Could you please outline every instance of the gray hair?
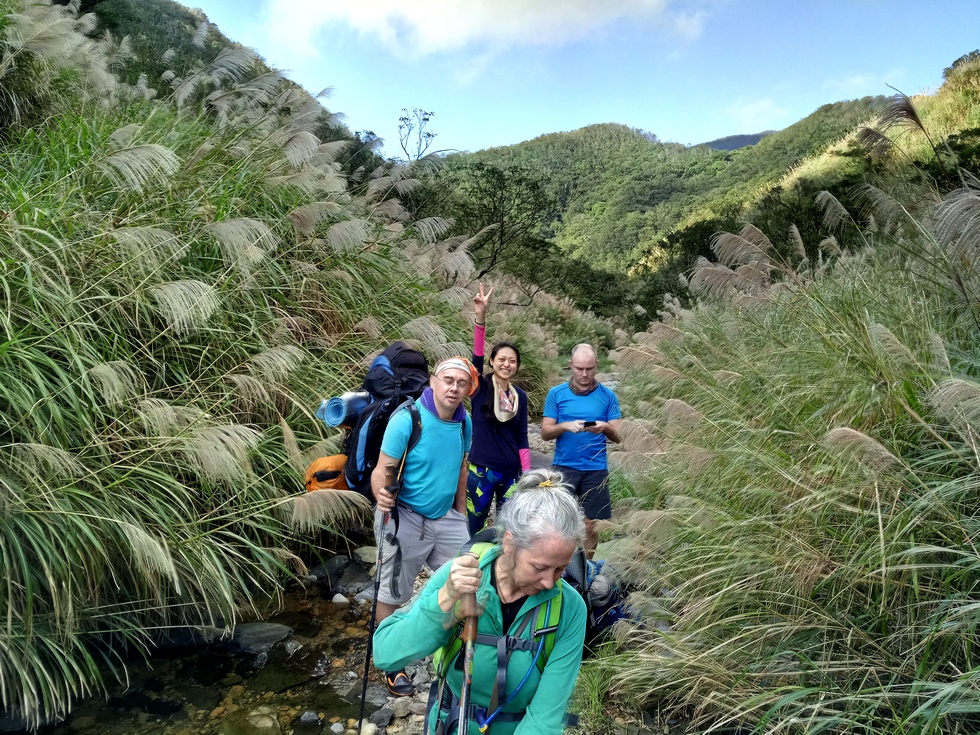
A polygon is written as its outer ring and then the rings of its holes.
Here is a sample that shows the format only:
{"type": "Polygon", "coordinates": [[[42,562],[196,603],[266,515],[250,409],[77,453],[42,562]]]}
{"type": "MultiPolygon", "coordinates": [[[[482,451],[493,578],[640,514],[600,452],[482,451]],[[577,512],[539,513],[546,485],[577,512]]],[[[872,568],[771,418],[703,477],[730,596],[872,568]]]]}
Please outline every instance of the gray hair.
{"type": "Polygon", "coordinates": [[[502,507],[497,516],[495,526],[499,538],[509,531],[518,550],[527,549],[542,537],[553,536],[582,545],[585,540],[585,526],[583,514],[568,485],[564,484],[562,474],[549,469],[539,469],[526,472],[521,476],[513,495],[502,507]]]}

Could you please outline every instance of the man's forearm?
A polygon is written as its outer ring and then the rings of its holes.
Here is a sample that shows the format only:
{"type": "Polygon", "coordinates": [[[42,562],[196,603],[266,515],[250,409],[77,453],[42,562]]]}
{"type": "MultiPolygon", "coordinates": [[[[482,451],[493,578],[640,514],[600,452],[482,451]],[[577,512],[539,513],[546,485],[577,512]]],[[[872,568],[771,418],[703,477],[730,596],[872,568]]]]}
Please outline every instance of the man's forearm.
{"type": "Polygon", "coordinates": [[[541,432],[541,439],[547,441],[553,440],[564,434],[566,429],[563,424],[555,423],[546,425],[542,423],[541,432]]]}

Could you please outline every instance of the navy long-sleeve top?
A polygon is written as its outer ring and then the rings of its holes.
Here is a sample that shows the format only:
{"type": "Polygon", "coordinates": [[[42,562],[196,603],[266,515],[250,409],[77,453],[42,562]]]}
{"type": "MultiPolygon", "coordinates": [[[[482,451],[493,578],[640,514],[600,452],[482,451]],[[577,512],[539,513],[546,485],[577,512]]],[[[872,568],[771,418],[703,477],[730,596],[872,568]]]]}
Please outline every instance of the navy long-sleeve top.
{"type": "Polygon", "coordinates": [[[471,450],[469,456],[469,462],[477,466],[483,466],[516,476],[522,471],[520,452],[529,448],[528,437],[528,399],[525,390],[511,384],[519,397],[518,411],[514,417],[505,423],[489,420],[484,412],[486,404],[490,402],[488,409],[492,415],[494,398],[492,380],[483,375],[484,356],[474,354],[472,362],[480,374],[478,389],[471,398],[471,411],[473,430],[471,450]]]}

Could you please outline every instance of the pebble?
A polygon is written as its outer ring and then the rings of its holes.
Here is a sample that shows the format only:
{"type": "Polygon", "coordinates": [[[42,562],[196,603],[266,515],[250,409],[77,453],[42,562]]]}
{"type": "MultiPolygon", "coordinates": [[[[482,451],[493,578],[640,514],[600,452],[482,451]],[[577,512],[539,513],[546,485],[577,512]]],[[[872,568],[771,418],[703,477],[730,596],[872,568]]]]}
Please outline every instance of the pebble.
{"type": "Polygon", "coordinates": [[[335,735],[340,735],[344,733],[345,729],[344,725],[338,722],[334,722],[331,726],[330,729],[332,733],[335,733],[335,735]]]}
{"type": "Polygon", "coordinates": [[[349,599],[343,595],[338,593],[333,596],[331,602],[336,605],[349,605],[349,599]]]}

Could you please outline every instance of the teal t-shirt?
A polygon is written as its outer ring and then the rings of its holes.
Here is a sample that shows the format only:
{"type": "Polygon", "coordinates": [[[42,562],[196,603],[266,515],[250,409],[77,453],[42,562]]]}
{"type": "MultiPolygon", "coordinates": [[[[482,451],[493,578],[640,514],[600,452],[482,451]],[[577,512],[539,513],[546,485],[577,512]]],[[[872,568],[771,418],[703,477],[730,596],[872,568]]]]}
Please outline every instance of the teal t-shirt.
{"type": "MultiPolygon", "coordinates": [[[[422,425],[419,441],[406,458],[402,487],[397,502],[408,506],[418,513],[428,518],[441,518],[452,508],[458,484],[463,456],[469,452],[472,435],[471,419],[467,413],[463,422],[444,421],[417,403],[422,425]]],[[[382,441],[381,452],[391,457],[401,459],[411,432],[411,417],[408,409],[400,409],[391,417],[382,441]]]]}

